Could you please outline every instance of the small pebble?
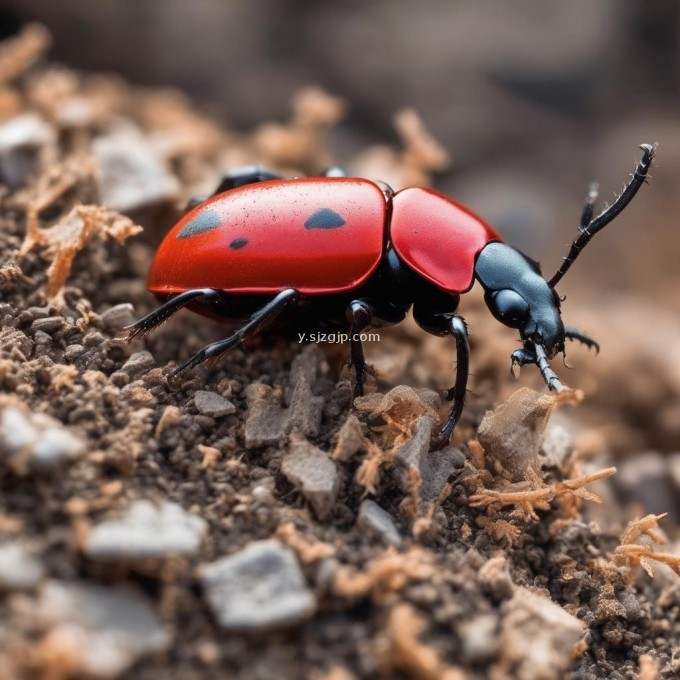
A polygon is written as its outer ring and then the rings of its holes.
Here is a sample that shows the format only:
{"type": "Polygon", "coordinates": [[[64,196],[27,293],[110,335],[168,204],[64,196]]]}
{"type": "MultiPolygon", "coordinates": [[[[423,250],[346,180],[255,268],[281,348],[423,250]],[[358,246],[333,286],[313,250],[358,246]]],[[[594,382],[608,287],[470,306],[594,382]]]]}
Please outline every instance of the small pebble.
{"type": "Polygon", "coordinates": [[[0,179],[13,188],[19,187],[26,183],[30,176],[38,172],[40,151],[42,147],[54,141],[55,133],[53,128],[41,117],[34,113],[26,113],[10,119],[0,125],[0,179]]]}
{"type": "Polygon", "coordinates": [[[40,472],[52,471],[62,463],[81,454],[84,449],[84,444],[80,438],[67,429],[59,422],[44,414],[34,414],[18,406],[10,405],[4,407],[0,413],[0,461],[5,461],[18,473],[23,473],[29,470],[40,472]]]}
{"type": "Polygon", "coordinates": [[[12,591],[17,590],[29,590],[38,585],[44,574],[44,570],[41,563],[22,545],[17,541],[0,544],[0,590],[12,591]]]}
{"type": "Polygon", "coordinates": [[[281,471],[291,484],[298,488],[311,504],[318,518],[322,520],[327,518],[331,513],[337,497],[340,481],[336,464],[327,454],[304,439],[292,439],[290,450],[284,457],[281,464],[281,471]]]}
{"type": "Polygon", "coordinates": [[[311,617],[316,609],[316,598],[308,587],[294,553],[275,539],[252,543],[236,554],[202,566],[201,579],[206,600],[219,626],[229,631],[258,633],[289,626],[311,617]]]}
{"type": "Polygon", "coordinates": [[[79,344],[72,344],[67,346],[64,352],[64,357],[70,361],[74,361],[84,353],[86,349],[83,345],[79,344]]]}
{"type": "Polygon", "coordinates": [[[368,499],[362,502],[359,511],[357,519],[357,526],[361,529],[365,530],[381,538],[386,544],[397,546],[401,544],[402,540],[401,536],[391,516],[376,503],[368,499]]]}
{"type": "Polygon", "coordinates": [[[147,500],[137,500],[120,517],[106,520],[92,527],[87,537],[84,548],[85,554],[92,559],[104,561],[154,559],[159,559],[177,555],[192,555],[196,553],[207,530],[207,524],[202,518],[187,512],[178,504],[166,501],[157,506],[147,500]]]}
{"type": "Polygon", "coordinates": [[[45,332],[39,330],[34,333],[33,337],[36,345],[50,345],[52,342],[52,336],[45,332]]]}
{"type": "Polygon", "coordinates": [[[408,491],[409,487],[409,470],[411,465],[420,471],[421,463],[422,459],[428,455],[431,441],[431,435],[434,424],[433,418],[429,416],[421,416],[417,420],[412,437],[395,451],[395,457],[396,465],[394,470],[401,487],[404,491],[408,491]]]}
{"type": "Polygon", "coordinates": [[[293,390],[290,402],[290,406],[286,414],[285,432],[290,432],[294,431],[306,436],[316,436],[319,432],[324,402],[323,397],[314,396],[306,377],[301,373],[293,390]]]}
{"type": "Polygon", "coordinates": [[[582,636],[585,624],[548,598],[524,587],[517,587],[511,599],[504,604],[500,640],[503,659],[514,668],[513,677],[523,680],[538,678],[553,678],[562,677],[573,663],[572,649],[582,636]]]}
{"type": "Polygon", "coordinates": [[[233,403],[215,392],[200,390],[195,393],[194,400],[194,404],[196,408],[201,414],[213,417],[220,417],[232,414],[237,410],[233,403]]]}
{"type": "Polygon", "coordinates": [[[42,331],[49,334],[54,332],[62,328],[65,321],[63,317],[59,316],[53,316],[49,317],[36,319],[32,324],[30,328],[34,331],[42,331]]]}
{"type": "Polygon", "coordinates": [[[99,331],[93,331],[88,332],[83,338],[83,342],[86,347],[96,347],[101,345],[107,340],[99,331]]]}
{"type": "Polygon", "coordinates": [[[151,600],[140,590],[128,584],[105,586],[82,581],[61,581],[53,580],[46,583],[40,593],[38,609],[44,625],[50,626],[51,632],[69,651],[69,662],[79,669],[78,677],[116,678],[137,661],[147,655],[161,652],[169,649],[171,638],[155,611],[151,600]]]}
{"type": "Polygon", "coordinates": [[[131,324],[135,321],[134,309],[131,303],[122,303],[105,310],[101,315],[101,320],[104,327],[110,331],[118,331],[131,324]]]}
{"type": "Polygon", "coordinates": [[[149,351],[141,351],[132,354],[125,363],[120,370],[131,378],[135,378],[150,370],[155,364],[155,360],[149,351]]]}

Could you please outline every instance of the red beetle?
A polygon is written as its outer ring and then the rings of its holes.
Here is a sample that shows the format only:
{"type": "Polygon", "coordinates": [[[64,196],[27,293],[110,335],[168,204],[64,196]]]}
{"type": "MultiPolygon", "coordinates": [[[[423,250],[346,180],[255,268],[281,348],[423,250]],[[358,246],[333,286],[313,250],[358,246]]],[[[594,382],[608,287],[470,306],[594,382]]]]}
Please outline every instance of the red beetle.
{"type": "Polygon", "coordinates": [[[355,394],[363,393],[365,363],[360,334],[368,329],[402,322],[411,306],[416,322],[430,334],[455,336],[457,355],[456,380],[447,397],[455,403],[440,435],[448,439],[463,410],[469,366],[469,347],[466,324],[456,312],[460,295],[471,288],[476,277],[485,290],[485,300],[493,316],[506,325],[519,330],[523,347],[512,353],[512,365],[537,364],[550,390],[563,388],[547,361],[565,349],[565,339],[578,340],[597,349],[595,341],[561,323],[560,298],[554,288],[586,243],[625,208],[645,180],[656,148],[645,143],[642,156],[628,185],[613,204],[593,219],[596,190],[592,186],[582,215],[579,235],[557,273],[549,281],[542,277],[538,264],[504,242],[494,229],[466,208],[432,189],[410,188],[397,192],[368,180],[345,177],[335,168],[322,178],[281,178],[258,168],[245,169],[226,177],[212,197],[195,205],[166,236],[157,251],[148,279],[149,290],[166,301],[163,305],[128,328],[129,339],[148,332],[185,306],[210,317],[245,322],[230,338],[208,345],[173,371],[172,376],[222,354],[272,324],[285,309],[287,321],[305,329],[347,331],[350,339],[350,363],[356,374],[355,394]]]}

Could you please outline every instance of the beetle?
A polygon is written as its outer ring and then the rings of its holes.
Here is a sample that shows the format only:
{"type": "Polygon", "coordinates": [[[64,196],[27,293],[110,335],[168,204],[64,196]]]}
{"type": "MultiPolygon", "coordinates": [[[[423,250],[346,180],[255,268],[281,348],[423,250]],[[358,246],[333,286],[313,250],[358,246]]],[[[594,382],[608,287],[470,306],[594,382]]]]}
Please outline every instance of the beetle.
{"type": "Polygon", "coordinates": [[[485,301],[492,315],[503,324],[518,330],[522,346],[511,354],[511,367],[536,364],[550,390],[559,391],[564,388],[548,361],[565,350],[565,340],[575,340],[599,351],[596,341],[562,323],[560,297],[555,288],[587,243],[628,205],[647,177],[657,146],[643,143],[642,155],[627,185],[613,203],[594,217],[597,188],[592,184],[581,216],[578,234],[557,272],[549,279],[543,277],[538,263],[504,242],[501,236],[474,212],[430,188],[408,188],[395,192],[385,184],[347,176],[336,167],[320,178],[284,178],[257,167],[242,169],[226,176],[212,197],[197,200],[158,246],[148,277],[148,288],[165,303],[127,328],[129,340],[149,332],[185,306],[206,316],[242,324],[230,337],[208,345],[172,370],[172,377],[220,355],[267,328],[273,329],[283,321],[300,328],[344,330],[349,334],[350,364],[355,376],[355,395],[362,395],[367,370],[360,336],[364,330],[400,323],[412,307],[415,322],[429,334],[454,337],[457,359],[455,383],[446,393],[453,406],[439,434],[446,441],[454,430],[464,407],[469,369],[469,343],[466,322],[457,312],[460,297],[478,280],[484,290],[485,301]]]}

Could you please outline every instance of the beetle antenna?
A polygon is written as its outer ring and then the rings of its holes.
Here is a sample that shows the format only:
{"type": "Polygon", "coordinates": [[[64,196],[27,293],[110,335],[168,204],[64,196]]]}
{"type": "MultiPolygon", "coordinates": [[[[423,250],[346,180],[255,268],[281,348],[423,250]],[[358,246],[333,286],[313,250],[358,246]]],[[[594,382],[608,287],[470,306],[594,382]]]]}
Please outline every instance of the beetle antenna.
{"type": "Polygon", "coordinates": [[[589,189],[588,197],[584,207],[579,228],[579,235],[573,242],[570,249],[561,266],[549,282],[550,287],[555,287],[569,269],[582,250],[594,236],[612,221],[619,214],[623,211],[633,198],[647,178],[648,172],[656,152],[657,144],[643,144],[639,146],[643,152],[642,157],[637,164],[630,181],[612,204],[604,209],[600,214],[593,218],[594,204],[597,197],[597,186],[592,184],[589,189]]]}

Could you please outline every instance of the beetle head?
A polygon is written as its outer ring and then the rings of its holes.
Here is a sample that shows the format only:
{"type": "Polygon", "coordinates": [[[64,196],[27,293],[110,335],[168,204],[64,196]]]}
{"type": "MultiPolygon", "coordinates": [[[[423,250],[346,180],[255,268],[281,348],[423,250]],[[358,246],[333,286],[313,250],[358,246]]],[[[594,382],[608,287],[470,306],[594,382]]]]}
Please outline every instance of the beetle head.
{"type": "Polygon", "coordinates": [[[565,330],[561,317],[559,296],[542,276],[538,264],[507,244],[492,241],[481,251],[475,264],[475,275],[485,289],[485,301],[494,317],[505,325],[519,330],[522,341],[542,347],[550,359],[560,352],[564,352],[565,330]]]}

